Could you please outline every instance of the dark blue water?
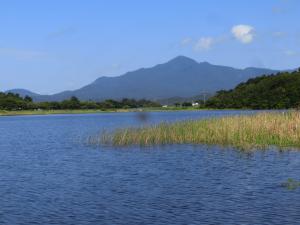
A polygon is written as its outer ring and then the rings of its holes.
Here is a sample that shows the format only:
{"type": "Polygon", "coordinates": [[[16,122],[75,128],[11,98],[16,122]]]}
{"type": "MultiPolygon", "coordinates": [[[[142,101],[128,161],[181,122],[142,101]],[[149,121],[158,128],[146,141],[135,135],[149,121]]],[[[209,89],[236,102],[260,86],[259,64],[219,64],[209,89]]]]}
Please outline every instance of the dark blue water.
{"type": "MultiPolygon", "coordinates": [[[[88,146],[85,141],[88,136],[93,135],[104,129],[111,129],[122,126],[137,125],[139,122],[135,113],[116,113],[114,114],[0,117],[0,224],[12,225],[17,224],[281,224],[300,224],[300,189],[290,190],[284,188],[279,185],[290,177],[300,181],[300,152],[295,151],[281,152],[274,150],[249,154],[228,148],[185,145],[168,146],[151,148],[117,148],[88,146]]],[[[225,111],[201,111],[199,112],[158,112],[149,114],[149,122],[169,121],[252,112],[225,111]]]]}

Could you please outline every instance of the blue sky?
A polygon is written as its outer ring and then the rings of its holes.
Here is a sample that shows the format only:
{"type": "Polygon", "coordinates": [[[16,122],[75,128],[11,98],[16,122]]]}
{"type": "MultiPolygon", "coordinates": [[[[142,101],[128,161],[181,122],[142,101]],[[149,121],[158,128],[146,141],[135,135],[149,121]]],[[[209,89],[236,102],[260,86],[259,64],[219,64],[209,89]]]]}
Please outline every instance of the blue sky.
{"type": "Polygon", "coordinates": [[[217,0],[125,0],[42,0],[0,0],[0,91],[15,88],[25,88],[40,93],[53,93],[69,89],[75,89],[91,82],[101,76],[114,76],[143,67],[149,67],[166,61],[178,55],[183,55],[193,58],[198,61],[207,61],[213,64],[225,65],[240,68],[252,66],[279,69],[300,68],[300,0],[246,0],[242,1],[232,0],[221,1],[217,0]]]}

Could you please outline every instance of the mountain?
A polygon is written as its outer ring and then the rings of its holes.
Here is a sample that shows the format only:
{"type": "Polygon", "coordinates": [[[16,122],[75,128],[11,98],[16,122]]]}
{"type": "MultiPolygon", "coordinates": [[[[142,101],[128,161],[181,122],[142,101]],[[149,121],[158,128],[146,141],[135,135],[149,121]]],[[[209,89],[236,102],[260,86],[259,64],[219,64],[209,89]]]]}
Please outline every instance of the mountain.
{"type": "Polygon", "coordinates": [[[52,95],[39,95],[30,96],[36,101],[58,101],[75,96],[82,100],[96,100],[111,99],[134,98],[139,99],[144,98],[154,100],[171,98],[175,96],[186,97],[195,96],[204,92],[213,93],[221,89],[227,89],[232,88],[239,83],[247,80],[250,78],[265,74],[270,74],[278,72],[274,70],[258,68],[237,69],[230,67],[214,65],[206,62],[199,63],[194,60],[184,56],[179,56],[163,64],[160,64],[150,68],[144,68],[129,72],[117,77],[100,77],[92,83],[74,91],[67,91],[52,95]]]}
{"type": "Polygon", "coordinates": [[[19,94],[22,98],[23,97],[27,96],[34,97],[42,96],[38,94],[25,89],[10,89],[12,90],[5,91],[5,93],[10,93],[8,92],[13,93],[19,94]]]}
{"type": "Polygon", "coordinates": [[[300,68],[298,71],[290,72],[282,72],[275,75],[263,76],[255,78],[249,79],[247,82],[237,85],[234,89],[225,91],[220,91],[213,97],[207,101],[207,106],[214,108],[240,108],[263,109],[277,109],[300,108],[300,68]]]}

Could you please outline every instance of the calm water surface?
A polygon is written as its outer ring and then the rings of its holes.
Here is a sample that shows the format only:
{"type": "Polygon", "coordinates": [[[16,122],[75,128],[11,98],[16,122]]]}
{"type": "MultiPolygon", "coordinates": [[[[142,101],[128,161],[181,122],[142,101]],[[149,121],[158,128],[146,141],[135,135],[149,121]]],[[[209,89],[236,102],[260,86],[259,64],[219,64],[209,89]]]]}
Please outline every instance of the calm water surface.
{"type": "MultiPolygon", "coordinates": [[[[86,144],[87,136],[98,134],[101,130],[140,124],[135,113],[114,113],[116,114],[30,116],[0,117],[0,224],[12,225],[17,224],[281,224],[300,224],[300,190],[287,190],[279,185],[290,177],[300,181],[300,152],[292,151],[281,153],[275,150],[247,154],[229,148],[223,149],[216,147],[181,145],[147,148],[119,148],[90,146],[86,144]]],[[[156,123],[160,121],[171,121],[254,112],[226,111],[200,111],[198,112],[161,112],[149,113],[149,123],[156,123]]]]}

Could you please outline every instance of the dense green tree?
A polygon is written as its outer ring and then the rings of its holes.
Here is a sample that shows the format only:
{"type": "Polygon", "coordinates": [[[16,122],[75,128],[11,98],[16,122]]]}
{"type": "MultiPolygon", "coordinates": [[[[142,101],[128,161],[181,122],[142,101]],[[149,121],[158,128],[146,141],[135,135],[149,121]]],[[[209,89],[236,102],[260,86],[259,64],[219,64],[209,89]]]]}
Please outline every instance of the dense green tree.
{"type": "Polygon", "coordinates": [[[209,99],[206,103],[206,107],[217,108],[239,108],[262,109],[279,109],[296,108],[300,101],[300,71],[295,71],[290,73],[286,72],[279,73],[275,75],[265,75],[260,77],[249,79],[247,82],[237,85],[234,89],[225,91],[224,89],[220,91],[213,97],[209,99]]]}
{"type": "Polygon", "coordinates": [[[192,103],[190,102],[183,102],[182,105],[182,107],[191,107],[192,105],[192,103]]]}
{"type": "Polygon", "coordinates": [[[79,101],[77,97],[73,96],[68,100],[65,100],[61,102],[61,108],[64,109],[80,109],[81,107],[80,101],[79,101]]]}
{"type": "Polygon", "coordinates": [[[152,107],[159,107],[161,104],[143,99],[139,100],[131,99],[123,99],[119,101],[109,99],[102,102],[84,101],[81,102],[78,98],[74,96],[67,100],[60,102],[39,102],[37,103],[33,102],[31,97],[27,96],[23,98],[17,94],[9,93],[0,93],[0,110],[24,110],[28,109],[33,110],[40,109],[47,110],[70,109],[114,109],[129,108],[152,107]]]}
{"type": "Polygon", "coordinates": [[[31,97],[26,95],[24,99],[26,102],[32,102],[32,98],[31,97]]]}

